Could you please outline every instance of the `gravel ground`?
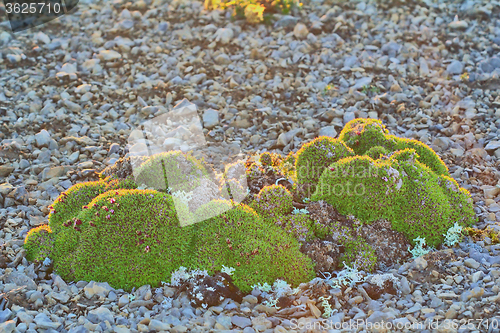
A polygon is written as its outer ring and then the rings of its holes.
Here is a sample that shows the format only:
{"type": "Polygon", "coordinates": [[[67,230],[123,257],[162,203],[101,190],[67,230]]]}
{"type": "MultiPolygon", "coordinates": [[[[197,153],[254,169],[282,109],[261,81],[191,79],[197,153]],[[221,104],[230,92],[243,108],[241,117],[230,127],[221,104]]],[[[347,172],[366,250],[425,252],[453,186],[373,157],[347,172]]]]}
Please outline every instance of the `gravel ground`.
{"type": "Polygon", "coordinates": [[[253,26],[230,19],[226,12],[204,11],[201,1],[118,1],[81,1],[78,11],[36,29],[12,35],[7,22],[0,23],[0,296],[0,332],[245,332],[337,332],[341,331],[500,332],[500,245],[492,245],[489,237],[478,241],[468,238],[452,249],[443,249],[400,266],[390,267],[364,284],[358,283],[349,288],[332,288],[327,277],[314,279],[278,309],[263,304],[271,295],[255,290],[240,303],[227,299],[219,306],[206,309],[192,307],[185,293],[174,296],[176,288],[168,285],[154,291],[142,286],[131,295],[98,282],[65,283],[47,267],[26,262],[22,242],[30,228],[47,222],[48,207],[61,192],[78,182],[93,178],[96,173],[127,154],[126,141],[131,130],[145,120],[163,114],[184,98],[196,104],[205,127],[204,132],[209,144],[238,143],[244,153],[278,150],[286,154],[318,135],[335,136],[349,120],[359,117],[380,118],[394,134],[426,142],[443,158],[454,178],[471,192],[479,218],[478,228],[500,231],[500,108],[500,15],[500,1],[323,1],[309,2],[291,16],[280,16],[274,26],[253,26]],[[328,325],[319,328],[325,308],[320,297],[329,295],[333,311],[328,325]],[[422,325],[407,329],[368,328],[367,324],[382,321],[401,326],[422,325]],[[374,280],[389,279],[392,286],[376,292],[374,280]],[[356,328],[357,319],[365,323],[356,328]]]}

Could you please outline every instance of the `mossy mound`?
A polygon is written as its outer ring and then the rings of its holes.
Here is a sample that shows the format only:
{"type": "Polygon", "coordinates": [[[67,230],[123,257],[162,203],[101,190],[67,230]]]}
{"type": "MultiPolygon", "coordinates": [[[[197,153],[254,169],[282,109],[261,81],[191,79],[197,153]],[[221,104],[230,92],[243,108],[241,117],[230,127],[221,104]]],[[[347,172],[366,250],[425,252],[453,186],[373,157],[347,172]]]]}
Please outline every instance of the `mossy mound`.
{"type": "MultiPolygon", "coordinates": [[[[444,163],[434,151],[426,145],[416,140],[403,138],[399,138],[393,135],[390,135],[388,131],[381,121],[373,119],[354,119],[345,125],[339,136],[338,140],[343,142],[354,151],[356,155],[361,155],[365,154],[371,149],[375,147],[383,147],[388,152],[393,152],[409,148],[415,150],[418,155],[418,161],[427,166],[436,174],[449,176],[448,169],[444,163]]],[[[376,149],[380,152],[380,148],[376,149]]]]}
{"type": "Polygon", "coordinates": [[[364,153],[364,155],[368,156],[375,160],[380,158],[389,154],[389,151],[385,148],[381,146],[374,146],[364,153]]]}
{"type": "Polygon", "coordinates": [[[354,151],[343,142],[329,137],[319,137],[304,145],[297,153],[296,163],[295,165],[297,181],[306,197],[309,197],[313,193],[321,175],[325,169],[332,163],[344,158],[355,155],[354,151]]]}
{"type": "Polygon", "coordinates": [[[475,215],[469,194],[464,189],[460,189],[456,181],[447,176],[439,175],[418,160],[418,154],[412,149],[405,149],[394,153],[389,159],[374,160],[368,156],[356,156],[343,159],[330,165],[328,169],[323,172],[316,191],[311,200],[324,200],[335,208],[342,214],[355,216],[364,222],[369,222],[379,219],[388,219],[391,223],[394,230],[401,232],[410,240],[420,237],[424,237],[429,245],[436,246],[442,242],[444,238],[443,234],[456,222],[462,225],[469,225],[475,222],[475,215]]]}
{"type": "MultiPolygon", "coordinates": [[[[211,273],[218,271],[225,265],[236,269],[232,276],[235,285],[245,292],[251,291],[251,286],[258,283],[273,281],[283,276],[289,284],[296,286],[300,283],[314,278],[313,264],[310,259],[299,251],[300,246],[297,240],[279,228],[260,218],[253,209],[245,205],[240,205],[217,216],[194,225],[193,230],[193,251],[190,263],[192,267],[201,267],[211,273]]],[[[223,201],[214,201],[199,209],[199,214],[216,211],[223,211],[230,204],[223,201]]]]}
{"type": "Polygon", "coordinates": [[[261,215],[266,216],[276,216],[286,214],[291,212],[293,207],[293,196],[284,186],[280,185],[271,185],[263,188],[258,194],[253,206],[257,212],[261,215]]]}
{"type": "MultiPolygon", "coordinates": [[[[300,245],[297,240],[279,227],[264,220],[250,207],[242,204],[238,206],[229,201],[213,200],[199,207],[193,214],[170,194],[154,190],[124,189],[119,187],[137,187],[136,182],[130,179],[108,177],[100,181],[77,184],[61,195],[53,204],[48,225],[31,230],[25,241],[28,259],[41,261],[48,257],[54,262],[54,270],[66,280],[72,281],[85,280],[104,281],[116,288],[131,289],[145,284],[159,285],[161,281],[169,281],[171,274],[181,266],[213,272],[220,271],[223,265],[235,268],[234,283],[243,291],[250,291],[253,284],[266,282],[271,284],[280,277],[295,286],[314,277],[313,264],[310,259],[299,251],[300,245]],[[179,220],[185,213],[199,218],[200,222],[183,226],[179,220]],[[228,246],[228,241],[235,246],[231,250],[228,246]]],[[[277,186],[278,192],[288,194],[285,204],[278,207],[262,205],[262,211],[267,213],[278,212],[289,212],[291,208],[291,195],[283,186],[277,186]]],[[[144,170],[154,165],[165,165],[154,158],[154,163],[146,161],[144,170]]],[[[190,171],[202,176],[206,175],[197,167],[190,171]]],[[[177,159],[180,153],[170,155],[177,159]]]]}
{"type": "Polygon", "coordinates": [[[162,281],[169,281],[171,274],[181,266],[217,273],[223,266],[235,268],[234,283],[243,291],[250,291],[252,285],[282,279],[295,286],[314,278],[314,268],[331,266],[315,266],[310,258],[333,258],[336,265],[343,262],[367,271],[373,270],[387,245],[377,246],[365,231],[374,228],[381,219],[405,248],[415,237],[424,237],[429,245],[436,246],[441,243],[447,230],[457,222],[463,226],[472,224],[476,220],[469,193],[450,178],[446,166],[430,148],[419,142],[392,136],[378,120],[356,119],[346,125],[339,138],[320,137],[306,144],[296,153],[291,153],[285,158],[273,153],[262,153],[259,158],[228,165],[223,174],[216,174],[193,157],[179,152],[162,153],[151,157],[133,172],[131,167],[95,182],[77,184],[58,197],[50,208],[49,224],[30,231],[25,242],[28,260],[41,261],[47,257],[53,260],[55,272],[67,280],[91,280],[108,282],[114,287],[128,290],[146,284],[157,285],[162,281]],[[331,251],[316,251],[319,244],[331,244],[331,251]],[[316,253],[307,252],[304,248],[313,249],[316,253]],[[210,177],[217,180],[208,184],[210,177]]]}
{"type": "Polygon", "coordinates": [[[152,156],[135,170],[134,169],[135,180],[137,184],[158,190],[166,190],[170,187],[175,191],[184,191],[188,192],[200,185],[200,179],[209,175],[207,169],[194,157],[183,153],[179,151],[171,151],[164,153],[160,153],[152,156]]]}
{"type": "Polygon", "coordinates": [[[52,251],[53,247],[54,239],[53,234],[51,228],[47,225],[42,225],[30,230],[27,235],[24,246],[26,250],[26,256],[27,260],[32,261],[42,261],[50,255],[52,251]]]}

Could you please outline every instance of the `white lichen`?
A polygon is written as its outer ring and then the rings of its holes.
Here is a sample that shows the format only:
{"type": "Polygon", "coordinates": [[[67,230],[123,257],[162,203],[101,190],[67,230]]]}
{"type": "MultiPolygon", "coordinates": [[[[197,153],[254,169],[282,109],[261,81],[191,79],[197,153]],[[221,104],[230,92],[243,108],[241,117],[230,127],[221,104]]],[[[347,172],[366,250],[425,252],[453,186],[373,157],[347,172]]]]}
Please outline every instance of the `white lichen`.
{"type": "Polygon", "coordinates": [[[371,276],[371,283],[376,285],[381,288],[383,288],[386,281],[393,281],[391,282],[396,283],[398,282],[398,278],[391,273],[388,273],[384,274],[376,274],[371,276]]]}
{"type": "Polygon", "coordinates": [[[279,298],[287,295],[291,293],[292,291],[291,287],[290,286],[286,281],[279,279],[278,279],[274,282],[273,287],[273,291],[277,298],[279,298]]]}
{"type": "Polygon", "coordinates": [[[461,241],[463,227],[461,226],[456,222],[455,222],[454,226],[448,229],[447,233],[442,235],[446,236],[445,237],[445,239],[444,244],[450,247],[454,246],[456,244],[461,241]]]}
{"type": "Polygon", "coordinates": [[[189,202],[193,197],[193,193],[189,192],[187,193],[184,191],[180,190],[172,193],[172,196],[179,200],[187,206],[189,206],[189,202]]]}
{"type": "Polygon", "coordinates": [[[331,304],[327,301],[331,298],[331,296],[327,297],[327,298],[323,296],[319,298],[319,301],[321,301],[321,306],[322,306],[324,310],[323,315],[322,313],[323,318],[329,318],[333,315],[334,311],[335,310],[331,308],[331,304]]]}
{"type": "Polygon", "coordinates": [[[222,264],[221,272],[224,273],[225,273],[231,276],[235,270],[235,268],[231,267],[227,267],[223,265],[222,264]]]}
{"type": "Polygon", "coordinates": [[[270,297],[270,299],[263,302],[263,305],[270,307],[272,307],[276,309],[280,309],[281,308],[277,306],[278,299],[274,299],[273,297],[270,297]]]}
{"type": "Polygon", "coordinates": [[[420,236],[416,238],[415,237],[414,242],[416,242],[416,244],[412,250],[408,247],[408,251],[413,255],[413,259],[424,255],[430,252],[431,252],[432,248],[425,248],[423,247],[427,244],[425,238],[421,238],[420,236]]]}
{"type": "Polygon", "coordinates": [[[183,282],[190,278],[190,276],[187,271],[187,268],[183,266],[180,266],[179,269],[173,272],[171,278],[171,285],[174,286],[180,286],[182,282],[183,282]]]}
{"type": "Polygon", "coordinates": [[[326,282],[334,288],[343,288],[341,287],[346,286],[353,287],[356,283],[365,281],[367,277],[363,277],[361,272],[358,271],[356,264],[351,268],[344,262],[342,264],[346,267],[342,271],[338,272],[336,278],[331,278],[331,275],[328,277],[326,282]]]}
{"type": "Polygon", "coordinates": [[[250,287],[255,288],[257,288],[262,291],[266,292],[270,292],[272,290],[272,286],[271,286],[266,282],[262,283],[264,284],[259,283],[250,287]]]}
{"type": "Polygon", "coordinates": [[[299,209],[295,207],[294,207],[294,210],[293,208],[292,214],[307,214],[311,213],[305,208],[303,209],[299,209]]]}

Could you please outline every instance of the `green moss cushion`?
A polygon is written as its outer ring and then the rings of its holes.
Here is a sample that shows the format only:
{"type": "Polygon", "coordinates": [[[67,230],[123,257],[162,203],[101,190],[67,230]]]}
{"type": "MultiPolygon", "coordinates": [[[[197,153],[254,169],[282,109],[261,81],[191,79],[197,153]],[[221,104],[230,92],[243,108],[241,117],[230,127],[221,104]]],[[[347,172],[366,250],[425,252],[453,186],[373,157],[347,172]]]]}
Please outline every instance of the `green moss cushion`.
{"type": "Polygon", "coordinates": [[[438,174],[449,176],[448,170],[445,164],[433,150],[426,145],[418,141],[404,138],[399,138],[390,134],[384,125],[379,120],[371,119],[355,119],[346,124],[346,125],[339,135],[339,140],[343,142],[349,147],[358,155],[362,155],[366,153],[373,147],[382,147],[389,152],[394,152],[399,150],[403,150],[408,148],[413,149],[417,152],[419,161],[430,168],[433,171],[438,174]]]}
{"type": "Polygon", "coordinates": [[[343,158],[355,155],[354,151],[345,144],[345,143],[330,137],[320,137],[313,140],[309,143],[303,145],[301,149],[297,153],[296,164],[295,164],[297,180],[298,184],[305,187],[306,191],[314,192],[315,186],[318,182],[323,170],[329,166],[330,164],[343,158]]]}
{"type": "MultiPolygon", "coordinates": [[[[201,267],[211,272],[219,271],[223,265],[235,268],[232,278],[235,284],[243,291],[251,291],[251,285],[264,282],[271,283],[280,278],[295,286],[302,282],[311,280],[314,276],[313,265],[310,259],[299,251],[300,245],[294,237],[289,235],[282,229],[263,220],[249,206],[241,205],[218,216],[196,224],[193,228],[194,237],[192,261],[190,262],[192,267],[201,267]]],[[[201,209],[217,210],[217,205],[225,206],[229,204],[222,201],[209,203],[201,209]]]]}
{"type": "Polygon", "coordinates": [[[322,174],[316,191],[311,200],[324,200],[336,208],[340,213],[348,215],[352,214],[365,222],[385,218],[391,221],[394,230],[404,233],[410,241],[419,236],[426,238],[428,244],[435,246],[441,243],[447,230],[456,222],[466,226],[475,222],[475,216],[470,195],[451,178],[438,174],[423,163],[419,162],[418,155],[413,149],[405,149],[394,153],[388,160],[374,160],[368,156],[357,156],[343,159],[330,165],[322,174]]]}
{"type": "Polygon", "coordinates": [[[157,190],[166,190],[169,186],[175,191],[184,191],[189,192],[198,186],[203,176],[207,176],[209,174],[200,161],[189,155],[184,154],[179,151],[169,151],[169,152],[157,154],[152,156],[138,168],[134,170],[135,181],[139,185],[144,185],[149,188],[153,188],[157,190]]]}

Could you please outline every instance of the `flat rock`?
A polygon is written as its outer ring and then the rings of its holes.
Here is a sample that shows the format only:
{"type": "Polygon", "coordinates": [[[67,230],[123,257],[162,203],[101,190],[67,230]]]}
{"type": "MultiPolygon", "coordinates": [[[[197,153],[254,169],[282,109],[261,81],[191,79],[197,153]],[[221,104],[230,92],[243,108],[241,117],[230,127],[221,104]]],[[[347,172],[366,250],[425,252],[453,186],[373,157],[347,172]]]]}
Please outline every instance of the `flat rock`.
{"type": "Polygon", "coordinates": [[[87,318],[91,323],[98,324],[107,321],[112,324],[114,323],[114,317],[112,312],[107,308],[103,306],[100,307],[92,310],[88,312],[87,318]]]}
{"type": "Polygon", "coordinates": [[[35,134],[35,138],[36,146],[40,148],[43,147],[48,147],[51,137],[48,131],[44,129],[39,132],[40,133],[35,134]]]}
{"type": "Polygon", "coordinates": [[[84,287],[84,292],[86,297],[90,299],[91,298],[95,295],[106,297],[107,297],[110,291],[115,290],[106,282],[99,282],[91,281],[89,284],[84,287]]]}
{"type": "Polygon", "coordinates": [[[61,324],[62,323],[52,321],[45,313],[40,313],[35,316],[34,321],[38,328],[41,329],[57,329],[61,324]]]}
{"type": "Polygon", "coordinates": [[[337,136],[337,131],[336,131],[334,126],[327,126],[322,128],[321,128],[319,132],[319,136],[324,136],[333,137],[333,138],[337,136]]]}
{"type": "Polygon", "coordinates": [[[244,328],[252,325],[252,323],[250,319],[245,317],[234,315],[236,316],[232,316],[231,320],[232,324],[241,328],[244,328]]]}
{"type": "Polygon", "coordinates": [[[204,112],[203,117],[203,123],[205,128],[211,129],[215,127],[219,122],[219,112],[213,109],[208,109],[204,112]]]}

